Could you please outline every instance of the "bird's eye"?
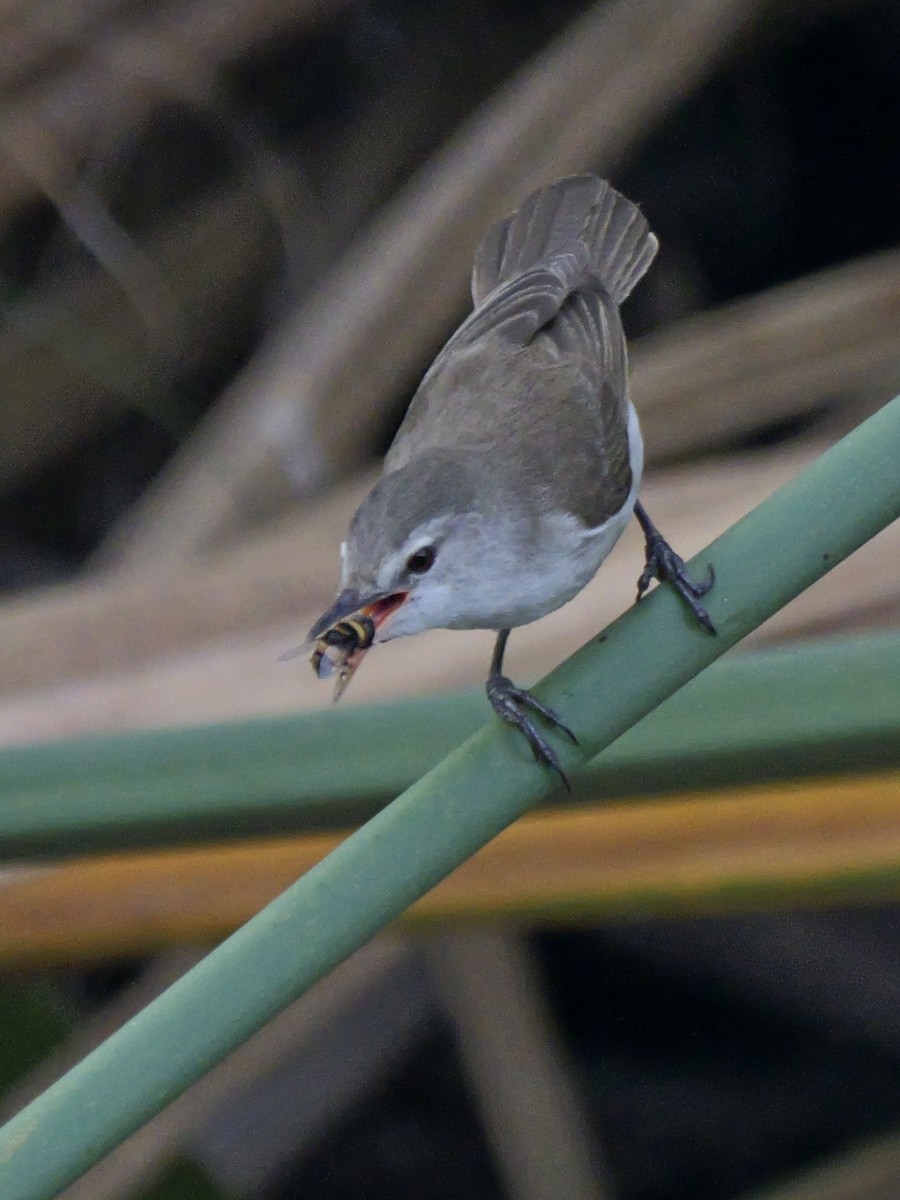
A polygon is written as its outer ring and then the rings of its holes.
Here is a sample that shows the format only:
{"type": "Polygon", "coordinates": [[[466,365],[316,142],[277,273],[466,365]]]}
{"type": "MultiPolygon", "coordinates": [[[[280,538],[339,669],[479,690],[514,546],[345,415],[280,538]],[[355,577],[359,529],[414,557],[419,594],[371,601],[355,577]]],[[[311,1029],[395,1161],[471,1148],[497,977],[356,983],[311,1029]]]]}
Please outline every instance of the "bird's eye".
{"type": "Polygon", "coordinates": [[[425,574],[432,566],[436,557],[436,549],[432,546],[424,546],[414,552],[408,559],[406,565],[408,570],[416,574],[425,574]]]}

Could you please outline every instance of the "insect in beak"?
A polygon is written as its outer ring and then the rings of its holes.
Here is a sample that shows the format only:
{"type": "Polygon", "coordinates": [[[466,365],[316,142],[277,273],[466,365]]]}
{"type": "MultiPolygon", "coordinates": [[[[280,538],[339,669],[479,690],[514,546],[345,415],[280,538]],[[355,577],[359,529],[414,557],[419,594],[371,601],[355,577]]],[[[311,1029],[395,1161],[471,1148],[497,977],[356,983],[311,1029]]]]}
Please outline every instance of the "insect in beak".
{"type": "Polygon", "coordinates": [[[315,642],[310,661],[314,670],[319,678],[326,678],[336,673],[333,700],[337,701],[345,689],[366,651],[373,643],[375,636],[375,624],[369,616],[360,616],[339,622],[330,628],[315,642]]]}
{"type": "Polygon", "coordinates": [[[344,614],[349,606],[346,598],[340,597],[333,608],[314,626],[307,647],[312,643],[311,665],[319,679],[336,675],[333,696],[334,702],[340,698],[369,648],[374,643],[378,630],[406,600],[407,592],[384,596],[358,607],[351,613],[344,614]],[[329,616],[336,618],[328,624],[329,616]]]}

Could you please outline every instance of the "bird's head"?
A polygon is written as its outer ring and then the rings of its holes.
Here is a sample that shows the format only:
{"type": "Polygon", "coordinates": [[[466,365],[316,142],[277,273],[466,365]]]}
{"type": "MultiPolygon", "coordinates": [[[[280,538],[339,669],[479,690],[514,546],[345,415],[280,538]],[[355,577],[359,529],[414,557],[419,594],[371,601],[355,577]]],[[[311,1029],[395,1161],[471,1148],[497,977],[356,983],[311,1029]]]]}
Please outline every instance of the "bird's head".
{"type": "MultiPolygon", "coordinates": [[[[314,644],[340,622],[365,617],[374,625],[374,640],[380,642],[440,627],[471,627],[480,625],[486,586],[492,567],[491,523],[485,520],[485,501],[491,489],[470,464],[449,455],[433,452],[381,477],[357,510],[341,550],[343,564],[341,589],[334,603],[311,628],[308,641],[314,644]]],[[[351,654],[348,677],[358,664],[367,646],[351,654]]]]}

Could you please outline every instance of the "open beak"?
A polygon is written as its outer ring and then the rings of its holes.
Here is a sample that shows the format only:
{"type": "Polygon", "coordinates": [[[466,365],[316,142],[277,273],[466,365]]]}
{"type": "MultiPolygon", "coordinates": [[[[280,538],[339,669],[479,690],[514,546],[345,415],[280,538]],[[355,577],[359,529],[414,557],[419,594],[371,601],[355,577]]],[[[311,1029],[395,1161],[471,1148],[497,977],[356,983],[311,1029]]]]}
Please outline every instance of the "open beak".
{"type": "Polygon", "coordinates": [[[340,593],[335,602],[315,623],[309,632],[305,649],[312,648],[311,663],[320,679],[337,673],[333,699],[337,700],[343,692],[367,651],[376,639],[378,631],[407,599],[407,591],[363,597],[356,589],[346,589],[340,593]]]}

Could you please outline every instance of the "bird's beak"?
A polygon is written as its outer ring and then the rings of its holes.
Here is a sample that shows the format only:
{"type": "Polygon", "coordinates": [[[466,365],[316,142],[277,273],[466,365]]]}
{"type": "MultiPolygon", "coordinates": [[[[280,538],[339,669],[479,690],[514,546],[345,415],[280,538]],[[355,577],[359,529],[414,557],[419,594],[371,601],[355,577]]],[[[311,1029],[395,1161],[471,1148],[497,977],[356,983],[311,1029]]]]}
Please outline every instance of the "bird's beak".
{"type": "Polygon", "coordinates": [[[334,603],[311,628],[304,650],[312,649],[311,663],[320,679],[338,671],[333,698],[338,699],[375,639],[378,630],[406,600],[408,592],[401,592],[364,596],[357,590],[348,588],[341,592],[334,603]]]}
{"type": "Polygon", "coordinates": [[[341,622],[349,619],[363,617],[371,619],[376,631],[403,604],[408,593],[404,592],[375,594],[363,597],[357,589],[347,588],[340,593],[331,607],[315,622],[307,637],[307,646],[311,645],[341,622]]]}

